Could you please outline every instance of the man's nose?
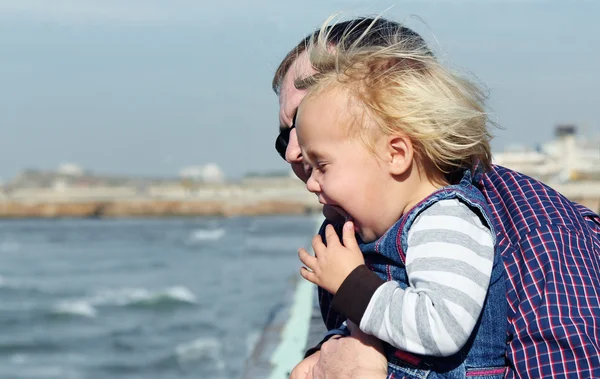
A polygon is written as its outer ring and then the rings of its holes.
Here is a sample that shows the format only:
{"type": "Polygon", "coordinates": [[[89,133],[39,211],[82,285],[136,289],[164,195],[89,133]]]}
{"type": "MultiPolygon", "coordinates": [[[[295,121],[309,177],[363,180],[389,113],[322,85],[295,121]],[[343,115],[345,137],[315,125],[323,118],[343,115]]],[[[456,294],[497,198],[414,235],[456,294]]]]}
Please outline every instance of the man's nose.
{"type": "Polygon", "coordinates": [[[287,162],[291,164],[298,163],[302,163],[302,156],[301,149],[299,145],[296,130],[294,127],[290,132],[288,145],[286,151],[285,158],[287,162]]]}

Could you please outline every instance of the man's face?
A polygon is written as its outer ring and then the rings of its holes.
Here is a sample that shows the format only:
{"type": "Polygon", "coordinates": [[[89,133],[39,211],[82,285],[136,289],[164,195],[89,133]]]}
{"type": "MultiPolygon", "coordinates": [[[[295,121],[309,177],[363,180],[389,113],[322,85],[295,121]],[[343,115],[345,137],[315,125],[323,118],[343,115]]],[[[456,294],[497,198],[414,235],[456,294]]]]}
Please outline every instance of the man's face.
{"type": "MultiPolygon", "coordinates": [[[[315,72],[311,66],[306,52],[302,52],[294,62],[284,77],[281,86],[279,98],[279,106],[280,104],[279,116],[280,130],[292,127],[294,116],[299,105],[306,94],[306,90],[298,90],[294,85],[295,80],[299,78],[304,78],[314,74],[315,72]]],[[[288,145],[285,156],[286,161],[290,164],[295,175],[304,182],[308,181],[308,176],[305,169],[300,148],[297,137],[296,130],[292,129],[290,133],[288,145]]]]}

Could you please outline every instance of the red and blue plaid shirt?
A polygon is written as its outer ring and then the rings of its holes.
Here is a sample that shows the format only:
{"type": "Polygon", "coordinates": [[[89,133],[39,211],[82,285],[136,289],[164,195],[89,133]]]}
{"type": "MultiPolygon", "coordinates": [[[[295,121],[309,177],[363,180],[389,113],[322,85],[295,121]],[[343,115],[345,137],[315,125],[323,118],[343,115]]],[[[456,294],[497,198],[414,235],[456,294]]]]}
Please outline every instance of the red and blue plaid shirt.
{"type": "MultiPolygon", "coordinates": [[[[497,251],[502,255],[507,275],[507,294],[509,314],[508,347],[507,356],[510,368],[506,378],[522,377],[527,378],[600,378],[600,217],[589,209],[570,201],[558,192],[531,178],[500,166],[494,166],[491,171],[473,178],[488,201],[493,214],[497,236],[497,251]]],[[[337,328],[344,318],[329,307],[332,296],[319,288],[321,311],[328,329],[337,328]]]]}

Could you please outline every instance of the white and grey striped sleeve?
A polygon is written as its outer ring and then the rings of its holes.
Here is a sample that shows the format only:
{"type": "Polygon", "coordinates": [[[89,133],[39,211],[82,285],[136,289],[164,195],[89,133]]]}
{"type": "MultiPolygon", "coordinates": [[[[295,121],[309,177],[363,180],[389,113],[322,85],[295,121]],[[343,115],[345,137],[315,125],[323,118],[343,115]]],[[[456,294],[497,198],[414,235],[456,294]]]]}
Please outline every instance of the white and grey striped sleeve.
{"type": "Polygon", "coordinates": [[[408,232],[406,263],[409,286],[403,291],[395,281],[387,282],[379,286],[371,298],[360,321],[360,329],[400,349],[413,353],[435,356],[445,356],[454,354],[464,346],[472,332],[481,312],[489,285],[493,263],[494,241],[491,231],[470,208],[460,201],[453,199],[440,201],[422,212],[417,218],[408,232]]]}

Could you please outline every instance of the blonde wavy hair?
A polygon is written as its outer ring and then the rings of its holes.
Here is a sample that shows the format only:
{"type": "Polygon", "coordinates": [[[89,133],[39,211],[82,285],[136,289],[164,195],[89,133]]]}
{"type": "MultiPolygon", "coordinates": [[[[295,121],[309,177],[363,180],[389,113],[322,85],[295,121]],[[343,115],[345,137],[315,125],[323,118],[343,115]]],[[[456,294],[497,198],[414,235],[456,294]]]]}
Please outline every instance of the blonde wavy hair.
{"type": "Polygon", "coordinates": [[[361,43],[362,38],[373,31],[368,29],[357,39],[355,35],[348,43],[353,30],[348,28],[338,44],[334,45],[327,41],[330,19],[323,25],[317,38],[309,42],[307,51],[311,64],[318,73],[310,77],[296,80],[296,87],[308,90],[306,100],[326,91],[340,89],[348,94],[350,103],[358,104],[362,112],[348,127],[351,135],[359,135],[371,149],[377,136],[401,133],[409,138],[414,146],[415,158],[422,164],[433,163],[442,173],[450,173],[462,168],[474,169],[478,164],[489,170],[491,163],[490,133],[488,129],[489,118],[484,105],[486,95],[477,85],[440,64],[417,33],[403,35],[400,30],[385,29],[386,46],[371,46],[361,43]],[[367,117],[373,122],[365,123],[363,117],[367,117]]]}

